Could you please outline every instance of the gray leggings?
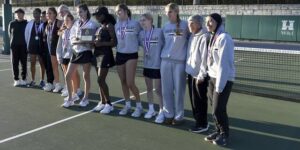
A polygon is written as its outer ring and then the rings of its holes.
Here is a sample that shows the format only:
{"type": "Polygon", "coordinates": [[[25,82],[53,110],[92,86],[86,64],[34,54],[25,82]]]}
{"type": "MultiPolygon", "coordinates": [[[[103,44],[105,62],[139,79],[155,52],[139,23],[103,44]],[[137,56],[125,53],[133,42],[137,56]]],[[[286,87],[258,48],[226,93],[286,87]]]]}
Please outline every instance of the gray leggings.
{"type": "Polygon", "coordinates": [[[183,63],[178,63],[171,61],[166,60],[162,60],[161,65],[161,78],[162,86],[163,106],[163,111],[166,118],[173,118],[178,121],[182,120],[184,116],[184,100],[186,85],[186,81],[185,64],[183,63]]]}

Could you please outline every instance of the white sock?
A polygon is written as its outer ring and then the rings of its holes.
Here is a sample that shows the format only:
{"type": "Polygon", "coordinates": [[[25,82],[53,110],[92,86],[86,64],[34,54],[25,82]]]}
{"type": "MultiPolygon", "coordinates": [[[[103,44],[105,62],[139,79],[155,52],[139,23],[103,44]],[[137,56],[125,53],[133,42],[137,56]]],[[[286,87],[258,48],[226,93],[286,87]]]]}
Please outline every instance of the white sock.
{"type": "Polygon", "coordinates": [[[148,108],[149,106],[149,111],[154,111],[154,105],[155,104],[149,103],[148,108]]]}
{"type": "Polygon", "coordinates": [[[125,105],[126,103],[126,107],[131,107],[131,101],[130,100],[126,100],[125,105]]]}
{"type": "Polygon", "coordinates": [[[141,102],[136,102],[136,107],[142,108],[141,102]]]}

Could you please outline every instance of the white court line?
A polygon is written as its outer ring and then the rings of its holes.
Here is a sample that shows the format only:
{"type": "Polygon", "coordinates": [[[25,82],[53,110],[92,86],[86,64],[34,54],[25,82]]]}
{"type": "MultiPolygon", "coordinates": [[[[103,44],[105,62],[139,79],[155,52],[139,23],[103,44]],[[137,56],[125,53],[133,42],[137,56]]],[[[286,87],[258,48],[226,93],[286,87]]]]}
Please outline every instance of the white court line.
{"type": "MultiPolygon", "coordinates": [[[[50,124],[45,125],[35,129],[25,132],[21,133],[11,137],[4,139],[0,141],[0,144],[16,139],[33,133],[39,131],[53,126],[70,120],[87,114],[93,112],[93,109],[70,117],[54,122],[50,124]]],[[[118,100],[114,102],[112,102],[113,105],[123,101],[125,100],[124,98],[119,100],[118,100]]],[[[139,94],[142,95],[148,92],[146,91],[139,94]]],[[[131,98],[134,96],[129,97],[131,98]]]]}
{"type": "Polygon", "coordinates": [[[5,63],[10,62],[12,61],[0,61],[0,63],[5,63]]]}
{"type": "Polygon", "coordinates": [[[0,72],[4,71],[13,70],[11,69],[4,69],[0,70],[0,72]]]}

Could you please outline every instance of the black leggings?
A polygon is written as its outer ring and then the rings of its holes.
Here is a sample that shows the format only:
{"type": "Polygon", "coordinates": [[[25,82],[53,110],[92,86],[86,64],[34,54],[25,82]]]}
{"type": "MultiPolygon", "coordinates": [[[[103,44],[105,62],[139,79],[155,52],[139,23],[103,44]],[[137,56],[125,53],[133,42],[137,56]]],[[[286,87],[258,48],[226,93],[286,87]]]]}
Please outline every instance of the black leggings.
{"type": "Polygon", "coordinates": [[[212,112],[213,118],[215,122],[217,132],[220,132],[221,134],[225,134],[225,136],[229,137],[229,125],[227,111],[227,104],[231,91],[233,83],[232,81],[227,81],[226,85],[222,92],[221,93],[217,93],[215,90],[215,86],[216,80],[215,78],[210,78],[208,88],[208,99],[210,100],[212,107],[212,112]]]}

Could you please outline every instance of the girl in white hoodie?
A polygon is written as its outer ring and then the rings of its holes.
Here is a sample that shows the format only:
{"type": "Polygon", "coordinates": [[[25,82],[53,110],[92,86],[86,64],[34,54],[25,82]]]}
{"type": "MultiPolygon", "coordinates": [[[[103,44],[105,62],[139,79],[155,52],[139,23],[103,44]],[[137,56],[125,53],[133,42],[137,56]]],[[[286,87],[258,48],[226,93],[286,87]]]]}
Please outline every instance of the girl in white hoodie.
{"type": "Polygon", "coordinates": [[[208,88],[208,98],[211,102],[212,106],[212,113],[216,126],[216,131],[204,138],[206,141],[210,141],[217,145],[223,145],[223,146],[227,144],[227,139],[229,135],[229,126],[226,106],[230,95],[233,83],[235,77],[234,54],[234,44],[232,39],[230,35],[225,32],[222,23],[222,19],[220,15],[216,13],[212,13],[207,17],[206,24],[208,31],[212,33],[210,42],[208,48],[208,60],[207,64],[208,68],[208,74],[210,77],[208,88]]]}

